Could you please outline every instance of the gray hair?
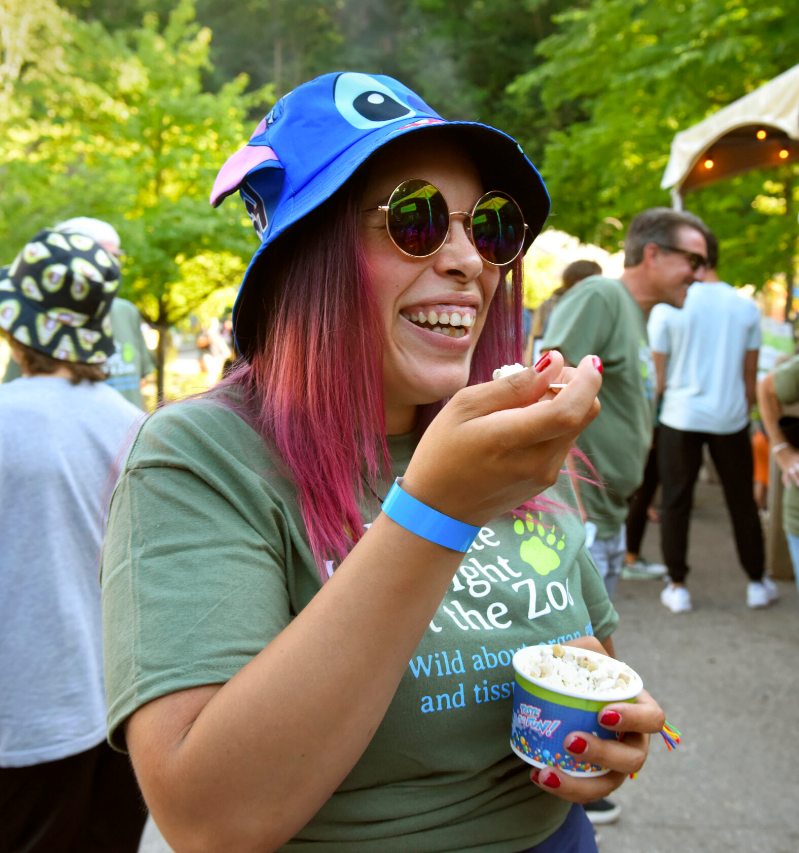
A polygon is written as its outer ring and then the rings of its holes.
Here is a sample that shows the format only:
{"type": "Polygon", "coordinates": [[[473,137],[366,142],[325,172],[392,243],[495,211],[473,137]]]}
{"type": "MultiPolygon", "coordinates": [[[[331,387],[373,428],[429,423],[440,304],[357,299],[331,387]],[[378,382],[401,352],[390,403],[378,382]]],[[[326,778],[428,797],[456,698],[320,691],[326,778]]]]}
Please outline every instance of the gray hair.
{"type": "Polygon", "coordinates": [[[88,217],[77,217],[57,224],[53,229],[63,233],[81,234],[92,238],[97,244],[115,244],[118,250],[121,244],[119,234],[113,226],[104,221],[88,217]]]}
{"type": "Polygon", "coordinates": [[[689,227],[698,231],[705,236],[709,230],[702,220],[694,214],[686,211],[678,211],[664,207],[657,207],[643,211],[632,220],[628,228],[624,243],[625,258],[624,268],[634,267],[643,262],[644,248],[649,242],[659,245],[674,245],[676,232],[682,227],[689,227]]]}

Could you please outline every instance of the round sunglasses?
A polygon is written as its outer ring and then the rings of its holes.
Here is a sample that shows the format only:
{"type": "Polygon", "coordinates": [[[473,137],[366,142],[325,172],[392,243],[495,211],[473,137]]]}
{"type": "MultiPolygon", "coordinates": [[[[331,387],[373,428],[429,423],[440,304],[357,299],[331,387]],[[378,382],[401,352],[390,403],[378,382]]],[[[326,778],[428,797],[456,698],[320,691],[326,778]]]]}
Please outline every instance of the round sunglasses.
{"type": "Polygon", "coordinates": [[[504,266],[515,260],[522,250],[527,227],[521,209],[512,197],[501,191],[488,191],[477,201],[472,211],[450,211],[441,191],[428,181],[420,178],[403,181],[392,193],[387,204],[372,208],[385,212],[387,232],[395,246],[406,255],[417,258],[429,257],[437,252],[447,240],[452,216],[464,216],[466,231],[482,259],[493,266],[504,266]]]}

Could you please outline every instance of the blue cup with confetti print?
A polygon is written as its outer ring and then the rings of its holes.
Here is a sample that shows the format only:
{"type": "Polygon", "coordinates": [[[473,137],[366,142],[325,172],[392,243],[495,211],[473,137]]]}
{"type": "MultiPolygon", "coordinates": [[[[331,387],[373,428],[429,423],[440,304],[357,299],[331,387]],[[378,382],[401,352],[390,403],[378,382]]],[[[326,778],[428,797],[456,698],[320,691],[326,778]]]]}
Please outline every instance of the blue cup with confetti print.
{"type": "Polygon", "coordinates": [[[588,732],[602,739],[618,739],[618,733],[602,728],[598,722],[598,715],[607,704],[620,701],[633,702],[643,688],[642,679],[628,665],[600,653],[571,646],[542,645],[526,647],[516,652],[513,658],[515,674],[511,748],[524,761],[538,768],[555,767],[572,776],[582,777],[606,775],[609,769],[572,757],[564,749],[564,740],[574,731],[588,732]]]}

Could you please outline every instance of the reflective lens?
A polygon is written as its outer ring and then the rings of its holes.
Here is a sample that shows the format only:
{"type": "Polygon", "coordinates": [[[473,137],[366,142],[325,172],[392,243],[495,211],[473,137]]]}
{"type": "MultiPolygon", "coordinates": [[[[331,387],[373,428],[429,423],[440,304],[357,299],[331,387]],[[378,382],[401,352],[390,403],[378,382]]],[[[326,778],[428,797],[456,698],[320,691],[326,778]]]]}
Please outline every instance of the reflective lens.
{"type": "Polygon", "coordinates": [[[471,224],[473,242],[480,255],[487,261],[495,265],[505,265],[513,261],[521,251],[524,239],[525,229],[523,214],[514,200],[502,192],[492,191],[482,197],[475,208],[471,224]]]}
{"type": "Polygon", "coordinates": [[[390,236],[400,250],[415,257],[424,257],[435,253],[443,244],[447,237],[449,225],[449,211],[443,196],[435,186],[421,179],[411,179],[400,184],[392,194],[388,204],[387,223],[390,236]]]}

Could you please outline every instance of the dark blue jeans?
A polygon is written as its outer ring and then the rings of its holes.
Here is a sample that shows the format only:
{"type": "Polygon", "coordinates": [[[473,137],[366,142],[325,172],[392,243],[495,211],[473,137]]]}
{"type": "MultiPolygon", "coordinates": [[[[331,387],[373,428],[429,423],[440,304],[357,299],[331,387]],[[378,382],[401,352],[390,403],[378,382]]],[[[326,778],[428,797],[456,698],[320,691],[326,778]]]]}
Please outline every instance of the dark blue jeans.
{"type": "Polygon", "coordinates": [[[578,804],[574,804],[570,810],[566,820],[558,830],[543,842],[522,852],[523,853],[598,853],[593,827],[586,815],[584,808],[578,804]]]}

